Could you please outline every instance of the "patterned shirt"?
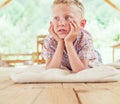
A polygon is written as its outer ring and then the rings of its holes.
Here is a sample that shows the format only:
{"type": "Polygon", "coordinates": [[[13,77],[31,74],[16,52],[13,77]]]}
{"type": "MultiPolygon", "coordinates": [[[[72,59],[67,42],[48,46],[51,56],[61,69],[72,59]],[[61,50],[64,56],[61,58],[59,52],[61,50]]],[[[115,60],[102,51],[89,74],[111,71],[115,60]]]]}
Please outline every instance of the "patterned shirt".
{"type": "MultiPolygon", "coordinates": [[[[90,33],[86,32],[88,31],[82,30],[81,29],[81,33],[78,35],[77,36],[77,37],[73,43],[74,46],[79,58],[82,59],[87,59],[89,60],[89,64],[88,67],[93,67],[97,65],[99,65],[98,57],[97,54],[94,49],[93,45],[93,41],[91,36],[90,33]]],[[[57,42],[53,37],[52,35],[49,35],[45,38],[43,47],[42,52],[42,57],[46,59],[51,58],[52,58],[54,54],[57,47],[57,42]]],[[[61,66],[67,67],[67,68],[71,69],[71,68],[68,56],[66,49],[63,50],[63,55],[62,59],[61,66]]]]}

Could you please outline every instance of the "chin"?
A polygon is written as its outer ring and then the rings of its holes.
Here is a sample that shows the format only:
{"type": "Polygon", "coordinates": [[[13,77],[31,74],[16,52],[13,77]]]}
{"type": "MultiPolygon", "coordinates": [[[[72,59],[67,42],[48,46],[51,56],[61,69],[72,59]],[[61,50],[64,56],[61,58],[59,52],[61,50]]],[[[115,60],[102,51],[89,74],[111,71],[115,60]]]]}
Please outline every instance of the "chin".
{"type": "Polygon", "coordinates": [[[63,35],[59,35],[58,34],[59,38],[63,39],[68,35],[66,34],[61,34],[63,35]]]}
{"type": "Polygon", "coordinates": [[[59,38],[63,39],[67,36],[64,35],[60,35],[59,38]]]}

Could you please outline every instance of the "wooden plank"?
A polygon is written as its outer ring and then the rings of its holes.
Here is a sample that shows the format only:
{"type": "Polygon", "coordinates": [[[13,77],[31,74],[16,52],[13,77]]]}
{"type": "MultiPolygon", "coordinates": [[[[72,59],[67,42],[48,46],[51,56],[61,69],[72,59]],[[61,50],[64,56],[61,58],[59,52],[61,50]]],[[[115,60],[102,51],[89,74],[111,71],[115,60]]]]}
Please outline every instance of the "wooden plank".
{"type": "MultiPolygon", "coordinates": [[[[13,89],[14,89],[14,90],[19,88],[19,87],[23,86],[21,87],[25,89],[37,89],[50,88],[62,88],[62,86],[59,82],[59,84],[55,83],[41,83],[27,84],[18,84],[12,83],[12,84],[7,86],[7,87],[3,89],[1,87],[2,90],[6,90],[11,89],[9,90],[13,89]]],[[[21,89],[21,88],[20,88],[20,89],[21,89]]]]}
{"type": "MultiPolygon", "coordinates": [[[[24,85],[25,88],[34,88],[32,89],[37,88],[37,89],[40,88],[62,88],[62,84],[60,83],[34,83],[30,84],[28,83],[26,84],[22,84],[20,85],[24,85]]],[[[15,84],[13,81],[9,80],[3,80],[5,81],[1,81],[0,84],[0,90],[3,89],[4,89],[13,85],[17,85],[16,86],[20,84],[15,84]],[[2,82],[2,83],[1,84],[1,82],[2,82]]]]}
{"type": "Polygon", "coordinates": [[[2,84],[0,81],[0,90],[4,89],[14,84],[12,81],[8,80],[4,81],[2,84]]]}
{"type": "Polygon", "coordinates": [[[62,88],[62,84],[60,83],[36,83],[32,84],[26,85],[30,87],[31,86],[33,88],[62,88]]]}
{"type": "Polygon", "coordinates": [[[0,104],[22,104],[20,103],[25,104],[32,104],[38,95],[38,94],[43,90],[39,88],[39,89],[34,88],[30,87],[25,87],[25,84],[14,84],[14,85],[5,89],[1,90],[0,91],[0,104]]]}
{"type": "Polygon", "coordinates": [[[119,96],[120,96],[120,85],[118,86],[117,86],[110,90],[111,92],[119,96]]]}
{"type": "Polygon", "coordinates": [[[80,104],[79,100],[77,99],[76,95],[73,90],[74,89],[70,89],[56,88],[52,88],[50,89],[46,88],[43,90],[42,91],[39,95],[34,103],[35,104],[80,104]]]}
{"type": "Polygon", "coordinates": [[[79,90],[85,90],[90,88],[85,84],[87,83],[63,83],[63,88],[70,88],[79,89],[77,90],[81,89],[79,90]]]}
{"type": "Polygon", "coordinates": [[[120,86],[120,82],[109,82],[107,83],[87,83],[86,85],[90,87],[88,88],[95,89],[106,89],[111,90],[119,86],[120,86]]]}
{"type": "Polygon", "coordinates": [[[111,92],[117,95],[120,96],[120,82],[107,83],[107,85],[104,85],[104,86],[101,85],[101,86],[100,85],[95,85],[95,87],[94,88],[97,87],[98,88],[108,89],[111,92]],[[99,86],[99,87],[98,87],[99,86]]]}
{"type": "MultiPolygon", "coordinates": [[[[117,95],[114,91],[113,89],[111,92],[111,89],[116,88],[117,85],[117,88],[118,88],[119,84],[117,83],[86,83],[86,91],[84,88],[84,90],[80,88],[75,88],[75,90],[77,93],[82,104],[120,104],[120,98],[119,100],[120,95],[120,89],[119,92],[117,95]]],[[[118,89],[115,90],[119,91],[118,90],[118,89]]]]}
{"type": "Polygon", "coordinates": [[[91,90],[84,92],[79,92],[81,91],[77,92],[81,102],[83,103],[81,104],[120,104],[120,98],[119,100],[120,96],[117,95],[113,93],[108,90],[102,90],[104,89],[100,90],[91,90]]]}
{"type": "MultiPolygon", "coordinates": [[[[22,104],[34,104],[34,102],[36,102],[35,104],[48,104],[46,103],[42,103],[43,101],[43,99],[41,103],[41,100],[37,102],[36,101],[36,99],[40,99],[38,98],[39,96],[46,97],[41,95],[44,95],[43,92],[47,94],[48,92],[50,97],[52,93],[54,93],[54,89],[58,88],[56,89],[58,89],[58,95],[60,91],[61,91],[61,94],[60,94],[62,97],[62,92],[64,92],[64,90],[62,91],[61,89],[59,92],[59,88],[60,90],[62,86],[58,86],[62,84],[56,83],[51,84],[47,83],[42,83],[44,84],[15,84],[11,86],[10,86],[5,89],[0,90],[0,104],[21,104],[21,100],[22,102],[22,104]],[[51,92],[52,90],[53,92],[49,93],[48,91],[48,88],[51,92]],[[47,90],[45,90],[43,89],[47,89],[47,90]]],[[[69,103],[72,104],[79,104],[77,103],[69,103]]],[[[47,97],[46,99],[44,99],[46,102],[47,97]]],[[[55,90],[55,94],[57,91],[55,90]]],[[[72,97],[70,94],[69,97],[70,99],[70,95],[72,97]]],[[[61,99],[60,97],[59,101],[61,99]]],[[[54,103],[50,103],[53,104],[54,104],[54,103]]],[[[65,103],[60,103],[63,104],[65,103]]],[[[58,97],[60,96],[56,96],[58,97]]],[[[55,101],[57,102],[57,100],[55,101]]],[[[68,92],[69,94],[69,91],[68,92]]],[[[59,103],[56,103],[57,104],[59,103]]]]}
{"type": "Polygon", "coordinates": [[[86,90],[99,89],[104,89],[102,90],[106,89],[111,90],[115,88],[120,86],[120,82],[109,82],[107,83],[63,83],[63,88],[73,88],[78,91],[81,90],[86,90]]]}
{"type": "Polygon", "coordinates": [[[10,76],[11,70],[8,70],[0,69],[0,90],[5,88],[14,84],[12,80],[11,82],[10,76]]]}

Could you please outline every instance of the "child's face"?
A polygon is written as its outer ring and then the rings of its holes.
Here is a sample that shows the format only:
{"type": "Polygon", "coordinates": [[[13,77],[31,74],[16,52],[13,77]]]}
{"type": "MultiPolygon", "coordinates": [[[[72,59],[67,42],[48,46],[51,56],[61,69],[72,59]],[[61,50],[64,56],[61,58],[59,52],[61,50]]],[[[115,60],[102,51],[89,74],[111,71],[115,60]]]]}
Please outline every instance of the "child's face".
{"type": "Polygon", "coordinates": [[[52,15],[53,19],[52,21],[54,26],[54,30],[55,32],[59,37],[64,39],[70,31],[71,30],[70,26],[70,22],[74,20],[78,25],[80,27],[81,20],[81,16],[79,8],[73,5],[69,6],[64,4],[61,4],[54,6],[52,10],[52,15]]]}

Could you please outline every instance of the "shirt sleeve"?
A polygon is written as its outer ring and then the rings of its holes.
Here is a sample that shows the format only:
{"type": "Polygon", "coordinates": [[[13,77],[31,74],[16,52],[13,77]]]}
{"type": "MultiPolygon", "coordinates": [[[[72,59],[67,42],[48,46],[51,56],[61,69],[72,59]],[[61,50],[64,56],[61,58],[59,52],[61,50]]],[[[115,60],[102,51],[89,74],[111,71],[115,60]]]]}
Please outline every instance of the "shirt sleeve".
{"type": "Polygon", "coordinates": [[[42,49],[42,57],[45,59],[52,58],[54,54],[55,50],[54,46],[55,44],[53,43],[55,43],[54,39],[49,36],[47,36],[44,41],[44,43],[42,49]]]}
{"type": "Polygon", "coordinates": [[[91,35],[87,33],[84,33],[83,36],[83,38],[80,43],[81,49],[80,49],[78,54],[80,59],[90,59],[88,60],[96,59],[96,56],[93,45],[93,41],[91,35]]]}

